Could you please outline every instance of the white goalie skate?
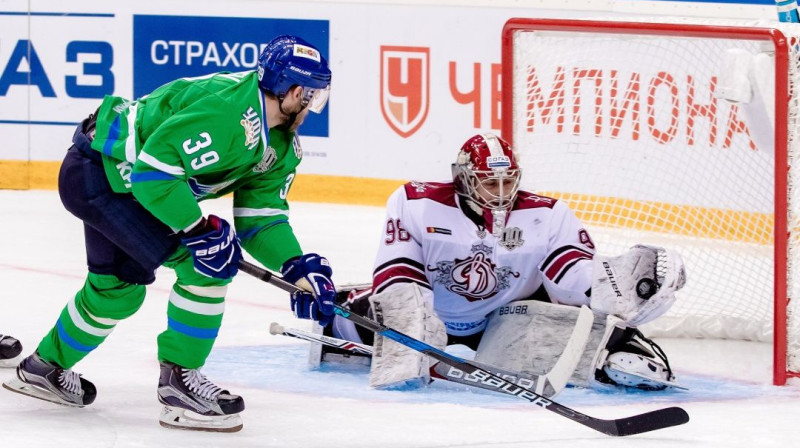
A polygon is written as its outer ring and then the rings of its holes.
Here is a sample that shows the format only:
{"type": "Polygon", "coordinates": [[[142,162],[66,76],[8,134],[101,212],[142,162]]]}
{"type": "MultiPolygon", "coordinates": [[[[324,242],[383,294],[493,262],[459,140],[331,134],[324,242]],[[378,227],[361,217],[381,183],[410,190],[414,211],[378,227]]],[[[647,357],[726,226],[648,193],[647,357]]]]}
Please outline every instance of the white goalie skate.
{"type": "Polygon", "coordinates": [[[236,432],[242,429],[243,425],[239,413],[244,410],[244,402],[242,397],[232,394],[214,384],[196,369],[187,369],[171,363],[162,362],[158,391],[158,397],[160,402],[165,405],[159,419],[161,426],[170,428],[214,432],[236,432]]]}
{"type": "Polygon", "coordinates": [[[638,354],[623,352],[612,353],[606,360],[603,370],[613,382],[619,385],[649,390],[659,390],[669,387],[686,390],[686,388],[676,382],[674,377],[666,366],[654,359],[638,354]]]}
{"type": "Polygon", "coordinates": [[[686,390],[687,388],[677,382],[669,363],[667,356],[658,344],[643,335],[638,329],[616,327],[610,333],[610,340],[606,348],[600,351],[597,356],[595,378],[597,382],[647,390],[662,390],[668,387],[686,390]]]}

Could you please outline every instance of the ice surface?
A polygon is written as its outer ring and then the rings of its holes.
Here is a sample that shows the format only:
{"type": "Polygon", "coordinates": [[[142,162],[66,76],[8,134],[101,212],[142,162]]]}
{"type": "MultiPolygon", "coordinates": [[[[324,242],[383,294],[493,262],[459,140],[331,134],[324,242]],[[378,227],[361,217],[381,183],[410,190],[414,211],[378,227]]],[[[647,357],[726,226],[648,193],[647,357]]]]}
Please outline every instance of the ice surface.
{"type": "MultiPolygon", "coordinates": [[[[379,447],[383,448],[516,447],[769,447],[795,446],[800,438],[800,387],[771,387],[771,347],[766,344],[730,341],[659,340],[688,392],[628,393],[568,389],[556,398],[561,403],[599,418],[617,418],[676,404],[686,409],[692,418],[687,425],[616,440],[519,400],[450,383],[435,383],[427,388],[380,392],[368,388],[366,367],[326,366],[315,372],[306,367],[306,342],[268,334],[270,321],[308,330],[309,323],[292,318],[285,293],[243,274],[231,284],[222,330],[204,371],[214,381],[245,397],[244,430],[234,434],[213,434],[163,429],[158,424],[156,337],[165,326],[167,296],[175,275],[164,269],[152,287],[140,312],[120,324],[104,344],[74,368],[98,386],[98,398],[92,406],[82,409],[63,407],[0,390],[0,447],[266,447],[379,447]]],[[[51,327],[68,298],[82,285],[86,273],[81,223],[62,208],[57,193],[48,191],[0,191],[0,332],[16,335],[30,352],[51,327]]],[[[368,281],[373,257],[382,228],[382,208],[293,203],[290,217],[305,250],[322,253],[331,260],[337,284],[368,281]]],[[[222,199],[203,204],[206,211],[230,217],[230,200],[222,199]]],[[[0,374],[3,380],[14,372],[5,368],[0,374]]],[[[458,355],[470,356],[463,348],[458,355]]]]}

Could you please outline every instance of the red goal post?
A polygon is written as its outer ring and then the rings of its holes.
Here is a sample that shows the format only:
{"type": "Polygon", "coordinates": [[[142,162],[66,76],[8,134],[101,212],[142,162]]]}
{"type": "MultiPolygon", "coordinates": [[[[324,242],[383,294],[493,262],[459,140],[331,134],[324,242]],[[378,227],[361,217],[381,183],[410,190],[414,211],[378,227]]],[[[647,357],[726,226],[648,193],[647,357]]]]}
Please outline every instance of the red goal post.
{"type": "Polygon", "coordinates": [[[798,99],[790,96],[790,88],[800,88],[797,49],[800,31],[775,23],[768,27],[721,21],[693,24],[691,19],[638,18],[583,20],[513,18],[506,23],[502,36],[502,133],[520,155],[525,188],[565,200],[585,224],[597,242],[599,254],[615,255],[636,243],[658,244],[679,250],[687,263],[688,282],[672,309],[646,329],[650,335],[773,341],[773,383],[781,385],[800,371],[800,316],[791,300],[800,290],[800,232],[793,232],[800,224],[800,200],[791,196],[800,175],[789,170],[798,150],[798,99]],[[752,98],[740,98],[724,92],[748,92],[719,85],[722,76],[732,73],[751,83],[752,98]]]}

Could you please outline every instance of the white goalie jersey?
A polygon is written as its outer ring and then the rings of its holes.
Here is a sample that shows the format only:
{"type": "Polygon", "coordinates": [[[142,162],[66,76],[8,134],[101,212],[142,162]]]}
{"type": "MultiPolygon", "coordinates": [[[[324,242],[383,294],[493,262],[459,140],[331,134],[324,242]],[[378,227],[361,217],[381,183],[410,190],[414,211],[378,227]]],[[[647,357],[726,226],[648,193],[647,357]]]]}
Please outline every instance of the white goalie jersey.
{"type": "Polygon", "coordinates": [[[411,182],[396,190],[388,201],[384,232],[375,263],[373,278],[373,294],[378,294],[397,282],[415,282],[427,293],[432,292],[435,311],[451,335],[466,336],[483,330],[491,312],[513,300],[530,297],[543,285],[553,303],[578,306],[590,303],[587,294],[592,284],[592,259],[595,253],[595,247],[588,233],[566,205],[555,199],[520,191],[508,217],[504,231],[500,237],[492,235],[492,216],[486,211],[483,225],[475,224],[461,209],[461,203],[452,183],[433,183],[411,182]]]}

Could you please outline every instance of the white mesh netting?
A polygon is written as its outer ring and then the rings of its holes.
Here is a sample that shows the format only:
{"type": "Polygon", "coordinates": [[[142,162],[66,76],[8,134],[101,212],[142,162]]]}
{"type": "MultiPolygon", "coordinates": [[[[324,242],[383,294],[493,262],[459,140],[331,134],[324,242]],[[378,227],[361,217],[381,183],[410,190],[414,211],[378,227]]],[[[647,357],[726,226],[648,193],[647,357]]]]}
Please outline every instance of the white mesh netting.
{"type": "MultiPolygon", "coordinates": [[[[618,34],[594,31],[530,30],[513,32],[512,138],[522,164],[524,188],[564,199],[588,227],[601,254],[617,255],[636,243],[658,244],[679,250],[687,265],[688,283],[670,312],[646,328],[651,335],[724,338],[771,341],[773,336],[775,149],[756,137],[765,131],[756,118],[760,103],[739,107],[715,96],[724,53],[733,48],[754,55],[774,54],[774,45],[765,39],[680,37],[675,34],[618,34]]],[[[800,200],[790,193],[800,170],[790,170],[789,191],[776,192],[789,197],[789,224],[790,240],[788,297],[800,297],[800,277],[791,271],[800,267],[797,229],[800,200]]],[[[788,369],[800,372],[800,321],[797,300],[788,305],[788,369]]],[[[790,39],[789,87],[800,86],[797,48],[800,28],[773,23],[790,39]]],[[[798,151],[797,98],[790,99],[788,156],[790,168],[798,151]]],[[[659,18],[635,21],[697,23],[694,19],[659,18]]],[[[753,23],[708,20],[705,24],[743,27],[753,23]]]]}

